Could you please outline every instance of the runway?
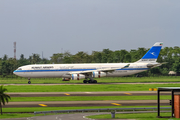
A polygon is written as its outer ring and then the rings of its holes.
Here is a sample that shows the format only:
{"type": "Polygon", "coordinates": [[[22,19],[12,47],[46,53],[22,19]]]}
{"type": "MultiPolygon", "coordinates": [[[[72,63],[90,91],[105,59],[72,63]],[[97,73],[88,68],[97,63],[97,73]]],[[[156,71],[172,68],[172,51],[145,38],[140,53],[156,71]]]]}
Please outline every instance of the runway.
{"type": "MultiPolygon", "coordinates": [[[[83,107],[88,106],[153,106],[157,105],[157,100],[117,100],[119,101],[115,100],[117,101],[49,101],[45,102],[47,101],[37,102],[11,102],[7,103],[4,107],[6,108],[11,107],[76,107],[85,106],[83,107]]],[[[167,105],[169,104],[169,100],[161,100],[161,105],[167,105]]]]}
{"type": "MultiPolygon", "coordinates": [[[[127,91],[129,92],[125,91],[121,91],[117,92],[28,92],[30,93],[26,92],[22,93],[23,92],[19,93],[6,93],[8,94],[12,97],[50,97],[55,96],[53,97],[62,96],[131,96],[129,95],[134,96],[140,96],[153,95],[157,95],[157,91],[127,91]]],[[[171,95],[171,93],[169,92],[165,92],[161,93],[161,95],[171,95]]]]}
{"type": "MultiPolygon", "coordinates": [[[[3,107],[9,108],[7,107],[76,107],[85,106],[83,107],[92,106],[156,106],[157,104],[157,100],[114,100],[109,100],[105,101],[53,101],[27,102],[10,102],[3,107]]],[[[144,96],[153,95],[157,95],[157,91],[122,91],[120,92],[65,92],[48,92],[23,93],[8,93],[12,98],[15,97],[39,97],[58,96],[60,97],[65,96],[69,97],[67,96],[141,96],[146,95],[144,96]]],[[[161,100],[161,105],[169,105],[169,100],[161,100]]],[[[170,92],[164,92],[160,94],[163,95],[170,95],[170,92]]]]}

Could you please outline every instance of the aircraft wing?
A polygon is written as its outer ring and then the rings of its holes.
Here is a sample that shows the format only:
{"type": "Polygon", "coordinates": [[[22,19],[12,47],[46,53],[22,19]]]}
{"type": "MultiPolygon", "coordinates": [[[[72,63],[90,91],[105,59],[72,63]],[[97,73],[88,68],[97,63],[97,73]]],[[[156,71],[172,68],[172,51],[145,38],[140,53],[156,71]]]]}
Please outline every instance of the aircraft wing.
{"type": "Polygon", "coordinates": [[[122,69],[126,68],[130,66],[130,64],[127,64],[127,65],[121,68],[113,68],[99,69],[95,70],[83,71],[71,72],[67,73],[71,75],[72,74],[92,74],[94,72],[99,72],[97,71],[106,72],[112,72],[118,69],[122,69]]]}
{"type": "Polygon", "coordinates": [[[168,62],[162,62],[164,63],[152,64],[147,64],[148,69],[149,68],[152,68],[160,66],[163,64],[166,64],[168,62]]]}

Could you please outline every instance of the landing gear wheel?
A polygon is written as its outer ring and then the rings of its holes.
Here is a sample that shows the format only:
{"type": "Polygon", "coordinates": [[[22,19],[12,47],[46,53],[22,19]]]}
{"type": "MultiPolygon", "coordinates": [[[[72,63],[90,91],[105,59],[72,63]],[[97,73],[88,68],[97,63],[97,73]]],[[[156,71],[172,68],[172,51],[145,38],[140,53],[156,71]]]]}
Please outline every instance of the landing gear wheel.
{"type": "Polygon", "coordinates": [[[84,79],[83,83],[87,83],[89,81],[85,80],[84,79]]]}
{"type": "Polygon", "coordinates": [[[30,79],[32,78],[28,78],[28,84],[32,84],[31,83],[30,79]]]}
{"type": "Polygon", "coordinates": [[[97,83],[97,80],[94,80],[93,83],[97,83]]]}
{"type": "Polygon", "coordinates": [[[92,83],[93,81],[92,80],[88,80],[88,83],[92,83]]]}

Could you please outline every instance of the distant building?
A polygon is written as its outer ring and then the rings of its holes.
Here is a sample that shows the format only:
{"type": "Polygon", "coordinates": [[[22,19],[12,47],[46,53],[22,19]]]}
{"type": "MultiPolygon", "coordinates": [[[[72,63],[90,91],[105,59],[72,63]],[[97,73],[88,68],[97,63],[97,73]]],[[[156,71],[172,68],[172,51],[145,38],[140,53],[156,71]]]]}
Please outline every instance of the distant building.
{"type": "Polygon", "coordinates": [[[170,70],[168,74],[172,76],[180,76],[180,72],[171,71],[170,70]]]}

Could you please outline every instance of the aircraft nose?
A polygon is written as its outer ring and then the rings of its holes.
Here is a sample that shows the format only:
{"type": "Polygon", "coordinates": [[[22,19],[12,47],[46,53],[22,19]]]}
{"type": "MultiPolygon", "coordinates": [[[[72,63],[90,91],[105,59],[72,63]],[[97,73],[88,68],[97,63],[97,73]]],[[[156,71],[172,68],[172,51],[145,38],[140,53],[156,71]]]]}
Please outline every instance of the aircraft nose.
{"type": "Polygon", "coordinates": [[[13,73],[13,74],[17,75],[16,69],[13,73]]]}

